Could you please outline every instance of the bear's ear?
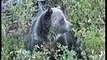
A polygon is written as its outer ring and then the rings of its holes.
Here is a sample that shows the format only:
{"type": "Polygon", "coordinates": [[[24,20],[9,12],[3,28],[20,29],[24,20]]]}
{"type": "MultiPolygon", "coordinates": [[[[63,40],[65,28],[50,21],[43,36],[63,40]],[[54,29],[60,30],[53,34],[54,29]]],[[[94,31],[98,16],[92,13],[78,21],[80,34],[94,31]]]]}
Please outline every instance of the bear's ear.
{"type": "Polygon", "coordinates": [[[61,7],[59,5],[55,8],[61,9],[61,7]]]}
{"type": "Polygon", "coordinates": [[[45,14],[45,17],[51,17],[51,15],[53,11],[51,8],[52,7],[49,7],[45,14]]]}

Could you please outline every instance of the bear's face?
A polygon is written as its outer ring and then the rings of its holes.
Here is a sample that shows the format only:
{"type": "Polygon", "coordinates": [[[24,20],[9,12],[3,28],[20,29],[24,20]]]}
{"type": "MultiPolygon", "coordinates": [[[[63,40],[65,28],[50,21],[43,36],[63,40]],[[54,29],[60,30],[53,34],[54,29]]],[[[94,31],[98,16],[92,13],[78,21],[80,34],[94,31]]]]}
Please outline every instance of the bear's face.
{"type": "MultiPolygon", "coordinates": [[[[61,35],[66,32],[71,31],[71,23],[67,21],[65,16],[61,10],[57,8],[50,8],[47,10],[42,12],[42,13],[37,19],[35,26],[34,31],[36,31],[37,36],[41,37],[40,36],[43,38],[44,41],[44,39],[47,40],[47,36],[49,35],[53,35],[54,34],[56,38],[60,37],[60,35],[61,35]]],[[[56,40],[58,39],[54,39],[56,40]]],[[[51,37],[52,39],[52,36],[51,37]]]]}
{"type": "Polygon", "coordinates": [[[71,26],[70,22],[67,21],[65,16],[61,10],[57,8],[49,8],[49,9],[45,11],[41,14],[37,20],[36,25],[38,26],[35,27],[36,33],[40,36],[47,36],[49,31],[51,31],[57,34],[62,34],[66,32],[71,31],[71,26]]]}
{"type": "Polygon", "coordinates": [[[54,32],[61,34],[71,30],[71,26],[70,22],[67,21],[65,16],[61,10],[57,8],[52,8],[52,12],[53,11],[51,15],[51,24],[52,28],[56,31],[54,32]]]}

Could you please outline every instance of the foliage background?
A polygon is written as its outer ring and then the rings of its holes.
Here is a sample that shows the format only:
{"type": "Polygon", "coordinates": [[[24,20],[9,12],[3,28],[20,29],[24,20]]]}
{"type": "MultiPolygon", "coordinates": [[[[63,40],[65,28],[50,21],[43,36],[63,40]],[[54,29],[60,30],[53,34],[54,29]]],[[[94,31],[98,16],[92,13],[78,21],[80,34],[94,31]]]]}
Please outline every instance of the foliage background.
{"type": "MultiPolygon", "coordinates": [[[[48,0],[51,5],[60,5],[67,18],[73,25],[72,29],[75,33],[75,36],[77,36],[79,40],[82,40],[82,42],[81,46],[85,46],[84,47],[88,53],[88,55],[90,58],[90,60],[105,60],[105,4],[105,0],[48,0]]],[[[37,60],[47,60],[46,57],[46,52],[35,52],[33,56],[30,56],[26,50],[25,52],[24,45],[24,41],[23,36],[22,38],[24,32],[28,26],[26,24],[29,19],[35,14],[36,14],[36,7],[33,2],[36,2],[36,0],[2,0],[3,5],[1,6],[3,7],[5,6],[5,2],[3,1],[9,1],[9,2],[6,6],[8,7],[6,7],[8,11],[7,10],[6,12],[4,7],[2,11],[2,48],[2,53],[1,51],[2,56],[2,60],[19,60],[17,59],[28,60],[28,59],[32,60],[36,59],[37,60]]],[[[69,57],[64,56],[67,54],[63,55],[64,57],[60,60],[74,60],[73,57],[71,57],[73,54],[73,52],[71,51],[66,51],[70,54],[67,55],[71,56],[69,57]]]]}

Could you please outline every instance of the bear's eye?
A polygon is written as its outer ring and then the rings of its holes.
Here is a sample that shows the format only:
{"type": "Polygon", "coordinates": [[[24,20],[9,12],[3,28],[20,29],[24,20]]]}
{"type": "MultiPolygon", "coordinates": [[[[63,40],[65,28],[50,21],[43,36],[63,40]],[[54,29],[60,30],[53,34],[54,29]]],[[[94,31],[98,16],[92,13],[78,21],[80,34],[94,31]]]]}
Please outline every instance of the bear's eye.
{"type": "Polygon", "coordinates": [[[61,25],[65,24],[64,23],[64,19],[61,19],[60,22],[61,25]]]}

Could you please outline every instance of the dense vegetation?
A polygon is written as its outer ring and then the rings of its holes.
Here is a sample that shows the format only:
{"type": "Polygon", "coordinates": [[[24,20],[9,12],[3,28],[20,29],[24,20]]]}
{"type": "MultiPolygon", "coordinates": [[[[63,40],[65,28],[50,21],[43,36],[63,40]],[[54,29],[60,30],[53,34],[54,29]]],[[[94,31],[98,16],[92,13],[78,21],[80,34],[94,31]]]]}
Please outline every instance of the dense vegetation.
{"type": "MultiPolygon", "coordinates": [[[[84,48],[88,53],[89,58],[90,56],[90,60],[105,60],[105,9],[104,0],[49,0],[50,4],[54,4],[59,5],[61,6],[67,18],[72,24],[73,25],[72,30],[75,32],[75,36],[77,36],[79,40],[83,41],[82,42],[81,46],[84,46],[84,48]]],[[[34,4],[34,0],[6,0],[11,2],[10,4],[9,2],[7,9],[9,10],[4,12],[3,13],[4,9],[2,12],[2,46],[2,53],[1,51],[2,56],[2,60],[36,60],[47,60],[46,55],[47,52],[35,52],[34,50],[34,54],[31,56],[30,57],[29,52],[24,49],[24,43],[23,34],[28,26],[26,24],[29,19],[35,14],[36,14],[36,10],[34,4]]],[[[75,60],[77,59],[72,56],[76,54],[75,53],[73,50],[69,51],[65,48],[67,47],[60,47],[60,44],[59,47],[64,50],[64,52],[68,52],[63,54],[63,57],[59,58],[62,60],[75,60]],[[68,55],[67,57],[65,56],[68,55]]]]}

